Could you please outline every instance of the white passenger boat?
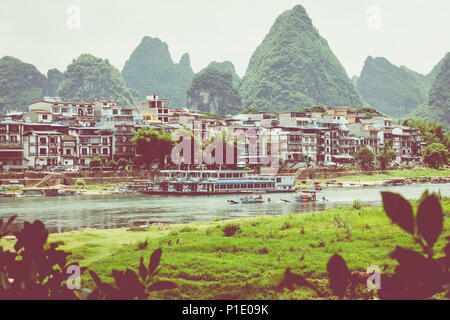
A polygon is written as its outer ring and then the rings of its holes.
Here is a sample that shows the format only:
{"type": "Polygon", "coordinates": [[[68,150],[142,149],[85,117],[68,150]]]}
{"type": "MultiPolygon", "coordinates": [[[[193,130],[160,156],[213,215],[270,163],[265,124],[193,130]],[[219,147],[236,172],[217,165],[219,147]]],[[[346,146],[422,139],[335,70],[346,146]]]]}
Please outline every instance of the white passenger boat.
{"type": "Polygon", "coordinates": [[[141,190],[141,193],[151,195],[159,194],[162,195],[207,195],[253,193],[276,193],[295,192],[294,176],[273,176],[253,175],[245,170],[163,170],[161,175],[154,180],[147,183],[145,189],[141,190]]]}

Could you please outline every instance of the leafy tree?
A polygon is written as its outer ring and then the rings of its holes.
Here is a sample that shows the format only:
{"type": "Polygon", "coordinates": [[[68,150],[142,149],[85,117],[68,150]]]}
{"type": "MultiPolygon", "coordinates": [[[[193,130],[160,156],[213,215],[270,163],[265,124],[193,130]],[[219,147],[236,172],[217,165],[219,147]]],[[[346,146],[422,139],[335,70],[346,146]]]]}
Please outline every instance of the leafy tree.
{"type": "Polygon", "coordinates": [[[431,144],[425,148],[423,153],[424,161],[427,165],[433,168],[439,168],[443,165],[446,165],[448,162],[449,154],[450,154],[446,147],[443,144],[439,143],[433,143],[431,144]]]}
{"type": "Polygon", "coordinates": [[[256,109],[257,108],[251,107],[247,109],[242,112],[242,114],[254,114],[260,111],[256,109]]]}
{"type": "Polygon", "coordinates": [[[219,119],[220,117],[220,116],[214,113],[208,112],[202,112],[201,114],[202,118],[211,119],[219,119]]]}
{"type": "Polygon", "coordinates": [[[391,162],[395,160],[396,156],[396,152],[392,149],[390,148],[389,143],[390,142],[386,141],[382,149],[377,156],[377,160],[379,161],[381,169],[386,169],[386,168],[391,162]]]}
{"type": "Polygon", "coordinates": [[[171,140],[171,135],[167,133],[163,130],[158,130],[147,128],[141,128],[135,132],[132,141],[136,146],[136,151],[142,158],[148,169],[152,163],[157,161],[162,165],[166,156],[170,154],[173,146],[173,142],[171,140]]]}
{"type": "Polygon", "coordinates": [[[355,160],[364,168],[366,168],[372,165],[375,158],[375,154],[369,149],[365,147],[363,147],[358,150],[358,151],[354,156],[355,160]]]}
{"type": "Polygon", "coordinates": [[[123,158],[120,158],[117,162],[118,169],[119,168],[123,168],[127,166],[128,164],[128,163],[127,159],[123,158]]]}
{"type": "Polygon", "coordinates": [[[84,179],[80,178],[76,179],[76,180],[74,184],[75,186],[82,187],[86,186],[86,181],[84,179]]]}
{"type": "Polygon", "coordinates": [[[102,167],[104,165],[102,160],[100,158],[96,157],[90,160],[90,167],[102,167]]]}
{"type": "Polygon", "coordinates": [[[114,160],[112,160],[108,162],[107,165],[107,166],[112,167],[115,171],[118,167],[118,163],[114,160]]]}
{"type": "Polygon", "coordinates": [[[450,132],[445,129],[443,124],[435,121],[424,119],[415,119],[408,119],[403,121],[402,125],[413,127],[419,130],[421,134],[421,140],[425,142],[427,146],[434,143],[443,143],[450,151],[450,132]]]}

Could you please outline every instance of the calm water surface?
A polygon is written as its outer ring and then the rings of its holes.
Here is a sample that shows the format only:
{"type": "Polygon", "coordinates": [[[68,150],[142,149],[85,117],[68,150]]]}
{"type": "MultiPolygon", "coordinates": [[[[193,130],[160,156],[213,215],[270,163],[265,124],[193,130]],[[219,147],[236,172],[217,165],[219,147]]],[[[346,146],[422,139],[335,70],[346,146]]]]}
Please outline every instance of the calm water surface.
{"type": "Polygon", "coordinates": [[[62,197],[28,197],[5,199],[0,199],[0,218],[7,218],[14,214],[18,215],[17,222],[40,220],[53,232],[89,227],[94,228],[113,228],[152,223],[184,223],[204,221],[211,221],[216,218],[227,219],[263,215],[281,215],[293,212],[303,212],[320,211],[330,208],[350,204],[356,199],[375,205],[381,203],[380,191],[386,190],[399,193],[409,199],[417,199],[427,189],[431,191],[440,191],[442,195],[450,196],[450,184],[421,184],[408,186],[386,187],[326,188],[317,194],[319,198],[325,197],[330,201],[311,203],[282,202],[281,199],[294,200],[295,194],[264,194],[263,199],[271,198],[271,203],[239,205],[234,205],[227,203],[228,199],[238,200],[240,195],[208,196],[154,196],[137,194],[133,195],[90,195],[62,197]]]}

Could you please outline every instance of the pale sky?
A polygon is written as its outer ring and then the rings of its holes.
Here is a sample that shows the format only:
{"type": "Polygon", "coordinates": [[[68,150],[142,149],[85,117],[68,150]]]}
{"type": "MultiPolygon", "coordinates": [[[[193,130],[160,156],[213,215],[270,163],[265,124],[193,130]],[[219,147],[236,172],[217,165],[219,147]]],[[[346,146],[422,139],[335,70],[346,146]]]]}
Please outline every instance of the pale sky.
{"type": "Polygon", "coordinates": [[[238,0],[0,0],[0,56],[11,55],[34,65],[44,74],[54,66],[63,72],[72,60],[83,53],[89,53],[108,60],[121,71],[125,62],[144,36],[157,37],[168,44],[172,59],[178,62],[184,52],[189,52],[193,70],[197,72],[214,60],[219,62],[226,60],[233,62],[240,77],[244,74],[251,55],[269,31],[277,15],[299,3],[303,5],[322,36],[326,38],[331,48],[346,69],[349,76],[358,75],[367,56],[383,56],[396,65],[404,65],[418,72],[427,73],[450,49],[450,0],[238,0]],[[77,7],[80,14],[79,25],[77,18],[77,7]]]}

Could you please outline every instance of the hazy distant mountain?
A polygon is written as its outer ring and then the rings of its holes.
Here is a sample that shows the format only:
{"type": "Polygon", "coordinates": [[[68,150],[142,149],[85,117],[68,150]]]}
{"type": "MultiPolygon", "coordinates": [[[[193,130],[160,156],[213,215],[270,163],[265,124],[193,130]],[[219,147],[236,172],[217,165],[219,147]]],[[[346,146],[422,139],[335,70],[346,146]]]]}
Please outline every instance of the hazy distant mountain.
{"type": "Polygon", "coordinates": [[[447,53],[443,60],[441,60],[439,72],[437,74],[429,92],[428,99],[426,103],[414,109],[408,116],[411,118],[419,118],[438,121],[450,127],[450,53],[447,53]]]}
{"type": "Polygon", "coordinates": [[[123,68],[122,73],[124,79],[128,87],[136,89],[139,93],[141,98],[144,98],[146,94],[158,93],[161,97],[171,99],[172,107],[177,108],[185,107],[186,101],[186,93],[191,84],[194,73],[191,68],[189,55],[185,53],[178,64],[173,62],[168,49],[168,45],[157,38],[152,38],[146,36],[133,52],[123,68]]]}
{"type": "Polygon", "coordinates": [[[444,62],[445,58],[444,56],[426,76],[409,69],[404,66],[397,67],[382,57],[373,58],[369,56],[366,60],[361,75],[356,79],[356,86],[364,101],[368,103],[373,107],[382,112],[394,117],[399,117],[404,116],[420,105],[426,102],[428,96],[428,92],[432,85],[444,62]]]}
{"type": "Polygon", "coordinates": [[[232,74],[233,85],[237,88],[239,85],[241,81],[240,77],[236,74],[235,68],[232,62],[228,61],[220,62],[213,61],[205,68],[200,71],[203,71],[207,69],[214,68],[215,68],[222,71],[229,72],[232,74]]]}
{"type": "Polygon", "coordinates": [[[51,97],[55,96],[57,91],[59,88],[64,77],[63,73],[57,69],[52,69],[47,72],[47,79],[45,91],[44,95],[47,96],[51,96],[51,97]]]}
{"type": "Polygon", "coordinates": [[[240,110],[241,102],[237,89],[234,87],[232,73],[229,71],[222,71],[214,67],[207,67],[202,71],[195,75],[190,88],[187,93],[187,107],[193,110],[204,112],[209,112],[221,115],[233,114],[240,110]]]}
{"type": "Polygon", "coordinates": [[[419,105],[425,102],[427,97],[427,92],[429,87],[424,76],[403,66],[399,67],[392,64],[386,59],[381,57],[373,58],[369,56],[366,60],[362,71],[357,81],[357,88],[363,99],[365,101],[378,110],[392,117],[397,117],[405,115],[419,105]]]}
{"type": "Polygon", "coordinates": [[[329,47],[327,42],[319,33],[313,25],[305,10],[300,4],[292,9],[281,14],[276,20],[269,32],[253,54],[240,86],[240,92],[245,110],[250,107],[262,110],[294,110],[300,107],[316,105],[337,106],[362,105],[360,97],[341,64],[329,47]]]}
{"type": "Polygon", "coordinates": [[[104,60],[96,57],[90,54],[82,54],[69,65],[64,73],[64,78],[59,89],[57,90],[56,94],[65,100],[72,101],[88,101],[96,99],[103,99],[116,101],[123,105],[134,105],[137,101],[137,93],[127,88],[119,70],[110,64],[108,60],[104,60]]]}
{"type": "Polygon", "coordinates": [[[433,68],[427,75],[425,75],[426,80],[428,83],[430,87],[431,87],[440,71],[446,59],[448,59],[450,52],[448,52],[433,68]]]}
{"type": "Polygon", "coordinates": [[[43,96],[46,83],[46,77],[38,71],[36,67],[31,64],[23,62],[15,57],[6,56],[0,59],[0,113],[5,113],[9,110],[19,110],[26,111],[29,103],[39,100],[43,96]]]}

